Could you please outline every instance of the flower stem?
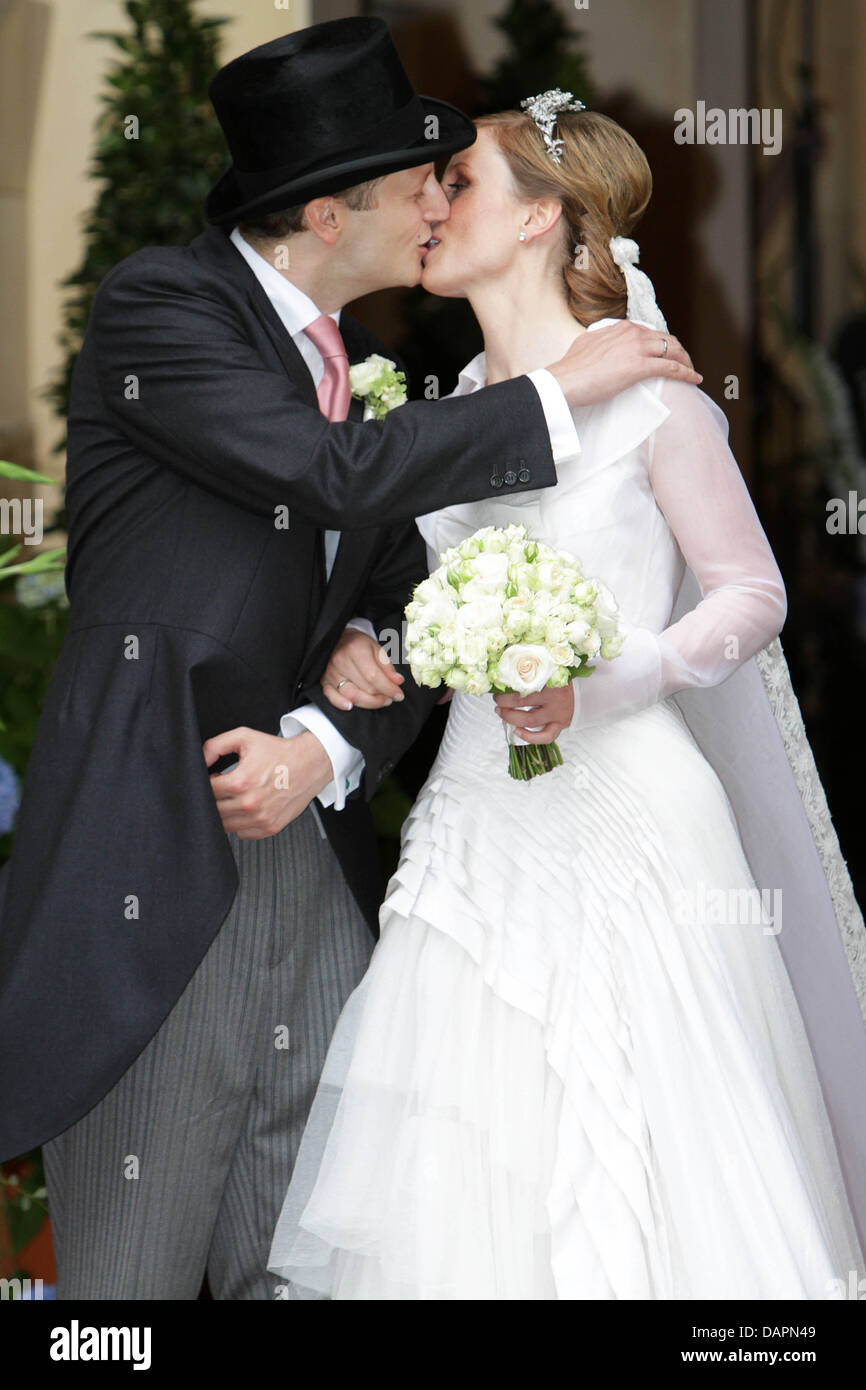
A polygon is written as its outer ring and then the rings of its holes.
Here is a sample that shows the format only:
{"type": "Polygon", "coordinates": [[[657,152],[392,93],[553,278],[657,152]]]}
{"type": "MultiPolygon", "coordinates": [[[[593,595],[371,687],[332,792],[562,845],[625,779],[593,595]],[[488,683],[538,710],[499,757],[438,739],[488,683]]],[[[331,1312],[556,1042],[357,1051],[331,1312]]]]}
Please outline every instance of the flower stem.
{"type": "Polygon", "coordinates": [[[509,742],[509,775],[516,780],[527,780],[550,771],[555,767],[563,764],[562,756],[557,743],[516,745],[509,742]]]}

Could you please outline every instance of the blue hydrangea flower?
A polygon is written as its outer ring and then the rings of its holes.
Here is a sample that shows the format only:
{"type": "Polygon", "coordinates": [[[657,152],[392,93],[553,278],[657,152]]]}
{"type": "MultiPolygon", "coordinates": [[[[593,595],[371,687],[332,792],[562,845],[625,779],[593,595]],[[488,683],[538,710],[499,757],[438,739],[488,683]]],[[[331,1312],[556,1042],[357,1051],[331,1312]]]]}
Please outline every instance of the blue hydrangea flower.
{"type": "Polygon", "coordinates": [[[15,596],[18,603],[25,608],[40,608],[58,600],[62,606],[67,606],[63,572],[47,571],[19,576],[15,584],[15,596]]]}
{"type": "Polygon", "coordinates": [[[0,834],[8,833],[13,827],[20,801],[20,790],[17,776],[13,769],[4,759],[0,758],[0,834]]]}

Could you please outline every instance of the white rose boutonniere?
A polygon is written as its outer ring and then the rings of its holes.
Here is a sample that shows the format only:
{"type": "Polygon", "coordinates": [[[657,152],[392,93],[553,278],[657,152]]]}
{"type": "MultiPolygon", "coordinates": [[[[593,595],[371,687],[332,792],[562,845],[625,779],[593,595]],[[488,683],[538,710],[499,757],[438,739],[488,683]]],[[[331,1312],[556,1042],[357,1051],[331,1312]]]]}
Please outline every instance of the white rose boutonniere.
{"type": "Polygon", "coordinates": [[[367,359],[349,367],[349,379],[351,392],[354,397],[364,400],[365,406],[364,419],[382,420],[393,409],[405,403],[407,399],[404,373],[397,370],[395,362],[378,354],[371,354],[367,359]]]}

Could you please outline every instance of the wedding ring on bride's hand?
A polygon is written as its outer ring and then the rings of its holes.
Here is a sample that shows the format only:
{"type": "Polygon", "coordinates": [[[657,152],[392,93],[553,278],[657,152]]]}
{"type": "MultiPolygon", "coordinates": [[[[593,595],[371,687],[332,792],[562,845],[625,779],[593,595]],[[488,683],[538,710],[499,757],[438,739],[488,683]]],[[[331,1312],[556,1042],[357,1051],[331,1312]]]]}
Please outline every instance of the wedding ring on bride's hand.
{"type": "Polygon", "coordinates": [[[667,338],[663,338],[663,347],[662,351],[661,356],[666,356],[668,348],[668,342],[667,338]]]}
{"type": "Polygon", "coordinates": [[[343,684],[349,683],[349,678],[342,678],[337,684],[335,688],[339,691],[343,684]]]}

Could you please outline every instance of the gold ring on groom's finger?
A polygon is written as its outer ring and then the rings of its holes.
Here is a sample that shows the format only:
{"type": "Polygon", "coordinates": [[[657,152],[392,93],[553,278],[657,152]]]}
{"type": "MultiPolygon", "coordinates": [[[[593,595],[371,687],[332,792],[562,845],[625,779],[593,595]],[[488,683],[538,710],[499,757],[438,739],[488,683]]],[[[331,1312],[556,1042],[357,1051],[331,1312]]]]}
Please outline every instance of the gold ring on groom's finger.
{"type": "Polygon", "coordinates": [[[661,355],[664,356],[666,355],[668,348],[668,342],[667,338],[663,338],[663,347],[661,355]]]}
{"type": "Polygon", "coordinates": [[[349,683],[349,678],[342,678],[337,684],[335,688],[339,690],[343,684],[349,683]]]}

